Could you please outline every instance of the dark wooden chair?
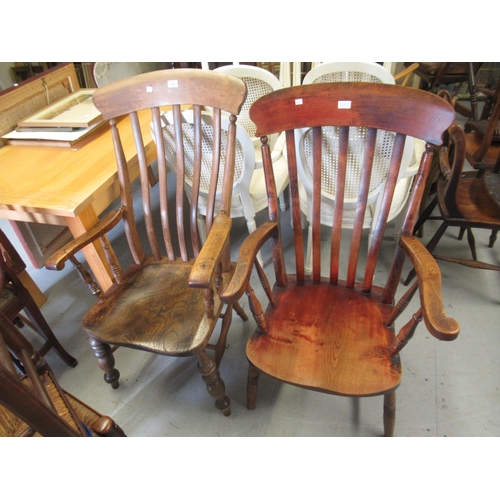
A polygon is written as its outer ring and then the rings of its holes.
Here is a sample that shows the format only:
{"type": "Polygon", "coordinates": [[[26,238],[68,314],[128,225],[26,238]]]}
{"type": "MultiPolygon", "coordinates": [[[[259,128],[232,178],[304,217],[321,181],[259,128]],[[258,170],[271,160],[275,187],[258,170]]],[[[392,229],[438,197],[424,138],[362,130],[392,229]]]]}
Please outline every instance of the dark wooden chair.
{"type": "Polygon", "coordinates": [[[20,325],[26,324],[46,340],[39,352],[43,356],[52,348],[65,363],[72,367],[77,365],[77,360],[66,351],[55,335],[42,314],[33,297],[20,279],[19,274],[26,269],[26,265],[3,231],[0,230],[0,310],[11,320],[20,325]]]}
{"type": "Polygon", "coordinates": [[[484,175],[485,170],[491,170],[495,168],[500,169],[500,79],[495,90],[482,88],[481,92],[486,93],[488,99],[485,104],[482,115],[479,120],[470,120],[464,125],[465,135],[466,158],[473,167],[478,170],[479,176],[484,175]]]}
{"type": "Polygon", "coordinates": [[[18,437],[35,436],[58,437],[96,436],[115,437],[125,436],[122,430],[110,417],[104,416],[75,397],[62,389],[46,361],[33,347],[6,315],[0,312],[0,437],[18,437]],[[22,368],[22,374],[18,368],[22,368]]]}
{"type": "MultiPolygon", "coordinates": [[[[463,168],[466,154],[466,139],[463,129],[458,125],[454,125],[448,130],[449,138],[446,145],[441,148],[439,155],[439,163],[441,176],[438,181],[436,195],[427,206],[419,218],[413,231],[417,231],[428,219],[435,218],[443,221],[440,226],[426,247],[429,252],[433,252],[448,227],[457,227],[467,232],[468,243],[472,254],[472,259],[468,259],[450,256],[434,255],[434,258],[451,262],[479,269],[493,270],[500,271],[500,266],[478,261],[474,237],[472,229],[492,229],[492,234],[490,238],[489,247],[493,247],[497,232],[500,228],[500,206],[488,192],[484,178],[469,174],[473,172],[463,172],[463,168]],[[435,217],[430,216],[437,206],[441,215],[435,217]]],[[[405,285],[409,284],[416,274],[412,269],[405,280],[405,285]]]]}
{"type": "MultiPolygon", "coordinates": [[[[284,382],[305,388],[350,397],[384,395],[384,435],[393,435],[395,420],[395,391],[400,383],[402,372],[399,352],[407,342],[422,318],[430,334],[442,340],[452,340],[459,334],[459,326],[455,320],[446,317],[442,305],[439,267],[425,248],[412,234],[420,199],[431,164],[434,145],[440,144],[442,134],[453,122],[455,116],[452,107],[431,93],[397,86],[369,83],[321,83],[281,90],[259,99],[251,109],[251,118],[257,125],[257,133],[261,138],[269,202],[269,219],[242,243],[234,275],[221,295],[223,302],[232,303],[246,293],[258,326],[247,345],[246,353],[250,362],[247,407],[255,408],[259,373],[264,373],[284,382]],[[383,243],[395,246],[395,254],[384,286],[374,284],[374,275],[393,194],[397,181],[406,134],[428,142],[416,179],[399,242],[383,243]],[[279,215],[267,135],[286,130],[295,262],[295,270],[290,273],[285,264],[281,237],[279,215]],[[379,216],[362,274],[364,259],[360,258],[362,230],[378,129],[393,131],[394,146],[379,216]],[[322,270],[320,226],[322,135],[329,132],[327,127],[339,127],[336,203],[334,209],[329,266],[322,270]],[[313,126],[313,165],[312,276],[304,271],[304,238],[301,226],[296,153],[295,130],[313,126]],[[348,151],[348,137],[353,127],[363,127],[364,147],[360,159],[362,166],[356,217],[352,231],[342,228],[343,203],[348,151]],[[270,304],[265,313],[250,284],[250,278],[257,251],[267,240],[271,240],[276,285],[271,289],[261,266],[255,265],[270,304]],[[418,282],[395,304],[395,296],[406,254],[418,270],[418,282]],[[410,321],[395,335],[394,323],[419,288],[420,304],[410,321]],[[348,260],[347,270],[340,265],[348,260]]],[[[209,279],[199,275],[199,284],[209,279]]]]}
{"type": "MultiPolygon", "coordinates": [[[[97,297],[97,302],[86,315],[82,323],[106,382],[117,388],[119,375],[110,346],[124,346],[170,356],[197,356],[198,368],[217,407],[225,415],[230,415],[230,402],[218,369],[225,347],[226,336],[232,319],[232,306],[225,307],[218,296],[232,272],[233,266],[229,260],[230,206],[234,172],[236,117],[246,96],[246,85],[238,78],[214,72],[194,69],[168,69],[134,76],[102,87],[94,93],[94,103],[111,125],[121,190],[121,207],[107,214],[92,230],[73,241],[51,257],[45,265],[50,269],[60,269],[71,259],[97,297]],[[210,260],[197,261],[201,246],[197,225],[202,153],[201,116],[203,105],[213,110],[213,147],[212,168],[206,212],[207,239],[203,247],[210,251],[210,260]],[[134,131],[139,161],[142,204],[145,229],[142,237],[135,219],[131,188],[120,142],[120,127],[130,126],[125,120],[117,124],[117,118],[128,114],[134,131]],[[74,258],[76,252],[97,238],[102,238],[115,283],[104,293],[100,290],[86,271],[74,258]],[[194,114],[194,139],[195,146],[191,201],[185,200],[184,189],[185,162],[182,135],[181,106],[192,106],[194,114]],[[172,107],[177,141],[177,177],[171,185],[173,173],[168,176],[160,120],[160,107],[172,107]],[[159,182],[154,188],[150,187],[142,137],[150,131],[140,129],[137,113],[151,113],[157,153],[159,182]],[[122,271],[118,260],[109,245],[105,234],[122,220],[133,263],[122,271]],[[188,286],[190,272],[200,265],[211,277],[203,289],[188,286]],[[225,137],[221,133],[221,110],[229,112],[231,124],[225,137]],[[221,330],[216,345],[208,344],[220,317],[222,319],[221,330]],[[207,347],[215,347],[215,360],[207,354],[207,347]],[[214,199],[218,184],[223,187],[220,199],[214,199]],[[152,189],[158,190],[159,198],[151,194],[152,189]],[[159,207],[152,203],[152,199],[159,199],[159,207]],[[159,211],[159,217],[155,220],[152,213],[159,211]],[[214,218],[216,205],[219,212],[214,218]]],[[[235,308],[242,318],[247,316],[237,304],[235,308]]]]}
{"type": "MultiPolygon", "coordinates": [[[[420,62],[414,72],[421,79],[420,86],[421,89],[436,93],[442,85],[448,85],[455,84],[453,92],[455,98],[465,82],[468,84],[470,96],[470,107],[465,106],[458,102],[455,103],[455,110],[464,116],[469,117],[475,117],[477,106],[477,99],[475,89],[475,76],[484,63],[480,62],[420,62]]],[[[415,63],[404,63],[408,67],[415,63]]]]}

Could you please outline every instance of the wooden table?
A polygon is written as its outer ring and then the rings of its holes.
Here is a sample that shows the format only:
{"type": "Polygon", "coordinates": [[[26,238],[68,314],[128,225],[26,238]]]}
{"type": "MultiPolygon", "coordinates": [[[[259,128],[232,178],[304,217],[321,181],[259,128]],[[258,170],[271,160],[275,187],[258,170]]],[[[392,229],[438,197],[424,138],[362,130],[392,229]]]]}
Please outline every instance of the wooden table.
{"type": "MultiPolygon", "coordinates": [[[[118,178],[110,128],[107,122],[90,136],[90,140],[76,150],[72,148],[44,146],[17,146],[8,145],[0,149],[0,217],[11,220],[67,225],[74,237],[79,236],[97,222],[99,216],[119,194],[118,178]]],[[[98,241],[82,250],[84,255],[98,282],[105,291],[111,286],[111,273],[105,258],[101,243],[98,241]]],[[[124,148],[132,181],[139,176],[139,166],[131,127],[128,117],[120,120],[119,126],[126,131],[122,135],[124,148]]],[[[145,139],[146,160],[149,166],[156,158],[156,149],[149,131],[151,119],[150,113],[142,112],[139,116],[145,139]]]]}

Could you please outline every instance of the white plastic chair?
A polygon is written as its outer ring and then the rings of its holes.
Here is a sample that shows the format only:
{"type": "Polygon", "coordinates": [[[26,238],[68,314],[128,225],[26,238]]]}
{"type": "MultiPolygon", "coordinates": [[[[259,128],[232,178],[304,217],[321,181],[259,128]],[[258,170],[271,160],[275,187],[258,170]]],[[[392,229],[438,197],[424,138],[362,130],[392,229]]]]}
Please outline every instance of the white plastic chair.
{"type": "MultiPolygon", "coordinates": [[[[230,74],[242,79],[247,86],[247,97],[238,116],[237,126],[245,128],[252,140],[254,147],[256,164],[254,173],[260,180],[261,176],[263,180],[258,182],[262,185],[263,193],[254,192],[252,197],[259,198],[259,203],[254,202],[254,209],[256,213],[267,206],[267,196],[263,179],[261,149],[260,139],[256,137],[256,127],[249,115],[250,106],[259,98],[271,92],[283,88],[281,82],[269,71],[255,66],[234,64],[218,67],[214,71],[230,74]],[[264,201],[261,207],[260,199],[264,201]]],[[[285,142],[283,136],[278,138],[278,134],[274,134],[268,137],[272,155],[277,193],[279,198],[281,211],[285,211],[286,205],[283,193],[288,184],[288,171],[286,162],[282,157],[285,142]]]]}
{"type": "MultiPolygon", "coordinates": [[[[267,196],[263,169],[256,169],[255,155],[252,141],[244,127],[237,127],[235,168],[231,212],[231,218],[245,217],[249,233],[256,230],[255,213],[267,207],[267,196]]],[[[206,201],[211,173],[212,151],[212,114],[203,111],[202,116],[203,123],[202,164],[207,166],[202,171],[202,178],[199,197],[199,211],[203,217],[206,213],[206,201]]],[[[183,122],[183,135],[185,154],[185,190],[189,200],[191,196],[192,178],[192,167],[194,158],[193,127],[193,110],[183,110],[182,114],[183,122]]],[[[176,157],[175,136],[172,111],[161,115],[167,165],[172,171],[176,172],[176,157]]],[[[288,183],[286,159],[280,156],[275,167],[277,185],[282,186],[288,183]]],[[[205,242],[206,236],[205,221],[198,219],[198,228],[201,240],[205,242]]],[[[227,132],[229,121],[226,117],[221,117],[222,129],[227,132]]],[[[225,144],[223,135],[223,141],[221,145],[223,158],[225,154],[225,144]]],[[[222,172],[225,165],[221,164],[220,171],[222,172]]],[[[260,253],[257,257],[262,264],[260,253]]]]}
{"type": "MultiPolygon", "coordinates": [[[[383,67],[375,63],[322,63],[311,69],[304,78],[303,84],[330,82],[366,82],[396,84],[393,75],[383,67]]],[[[364,223],[364,228],[370,228],[369,243],[374,230],[373,224],[379,209],[388,166],[388,161],[391,156],[394,138],[393,134],[387,132],[377,137],[377,157],[374,162],[375,175],[373,176],[364,223]]],[[[301,209],[307,220],[308,238],[306,269],[310,272],[311,266],[310,246],[312,235],[312,230],[309,222],[312,218],[312,159],[310,155],[312,136],[311,129],[305,129],[300,132],[298,166],[301,209]]],[[[414,176],[417,172],[421,157],[425,149],[425,142],[407,137],[398,181],[395,191],[388,220],[396,218],[408,200],[414,176]]],[[[332,227],[333,222],[333,211],[335,199],[335,164],[331,161],[337,156],[328,152],[334,151],[338,144],[338,131],[332,128],[330,135],[324,138],[322,168],[332,172],[331,176],[326,173],[322,192],[321,215],[321,224],[332,227]],[[332,181],[328,182],[329,177],[332,181]]],[[[344,212],[343,227],[353,227],[356,201],[354,193],[358,193],[362,155],[359,145],[362,141],[364,130],[358,129],[359,135],[349,135],[349,175],[346,181],[344,202],[347,209],[351,205],[353,209],[344,212]]],[[[399,237],[401,229],[399,221],[395,223],[395,238],[399,237]]]]}

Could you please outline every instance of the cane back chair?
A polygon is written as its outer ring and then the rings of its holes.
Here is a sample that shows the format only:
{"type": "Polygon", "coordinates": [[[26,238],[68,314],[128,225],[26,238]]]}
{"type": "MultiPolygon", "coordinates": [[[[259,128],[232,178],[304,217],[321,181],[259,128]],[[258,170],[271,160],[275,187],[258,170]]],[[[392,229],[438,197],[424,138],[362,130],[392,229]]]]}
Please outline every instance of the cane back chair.
{"type": "MultiPolygon", "coordinates": [[[[103,238],[115,282],[106,292],[100,291],[82,266],[83,277],[98,296],[98,301],[85,316],[83,324],[100,367],[105,370],[105,381],[117,389],[119,375],[110,346],[126,346],[169,356],[198,356],[198,368],[217,407],[225,415],[230,415],[230,402],[218,369],[225,347],[225,340],[231,320],[232,306],[225,307],[217,295],[233,269],[229,259],[230,204],[234,173],[236,116],[246,96],[245,84],[237,78],[204,70],[180,69],[160,71],[138,75],[110,84],[97,90],[92,98],[105,119],[110,119],[121,189],[121,208],[111,212],[86,234],[76,239],[48,260],[47,267],[59,270],[80,249],[96,238],[103,238]],[[205,289],[188,287],[188,275],[196,265],[201,244],[197,228],[198,197],[201,174],[202,121],[201,117],[203,105],[213,110],[213,157],[206,218],[208,239],[204,245],[212,250],[210,263],[204,262],[205,269],[211,268],[211,280],[205,289]],[[135,220],[131,188],[120,140],[120,129],[128,125],[127,120],[116,121],[121,115],[128,115],[133,128],[139,158],[142,206],[144,214],[145,239],[149,243],[150,253],[144,249],[135,220]],[[191,201],[187,203],[184,193],[184,176],[185,162],[182,137],[181,106],[193,107],[195,153],[191,201]],[[178,170],[175,185],[168,182],[164,143],[162,139],[160,107],[172,106],[176,136],[178,170]],[[159,183],[151,189],[145,160],[143,135],[149,134],[149,130],[140,130],[139,113],[150,113],[153,124],[158,164],[159,183]],[[124,224],[126,236],[134,262],[123,272],[104,235],[121,220],[124,224]],[[231,124],[224,139],[221,132],[221,110],[229,112],[231,124]],[[222,317],[221,331],[216,345],[208,344],[220,317],[222,317]],[[223,187],[217,215],[214,222],[215,195],[219,181],[223,187]],[[156,236],[153,215],[155,208],[159,214],[156,236]],[[215,347],[215,360],[205,352],[208,347],[215,347]]],[[[237,305],[235,309],[245,319],[244,311],[237,305]]]]}
{"type": "MultiPolygon", "coordinates": [[[[459,334],[459,324],[454,320],[446,317],[442,305],[439,267],[425,248],[412,234],[421,195],[431,164],[434,145],[441,144],[441,134],[453,123],[454,113],[451,106],[432,94],[413,89],[373,83],[322,83],[284,89],[259,99],[251,108],[251,117],[257,125],[257,134],[261,137],[269,203],[269,221],[265,222],[242,244],[234,275],[220,297],[229,305],[246,293],[258,328],[247,344],[246,354],[250,362],[247,407],[255,408],[259,373],[264,373],[284,382],[310,389],[343,396],[367,396],[384,395],[384,435],[393,435],[395,416],[395,391],[401,380],[400,352],[422,319],[431,334],[441,340],[452,340],[459,334]],[[374,284],[374,277],[392,197],[398,177],[406,135],[423,139],[428,143],[420,165],[399,241],[389,240],[395,247],[395,254],[384,286],[374,284]],[[286,130],[294,240],[294,247],[295,272],[287,275],[267,135],[286,130]],[[324,129],[331,126],[340,128],[338,147],[337,192],[331,243],[330,263],[322,274],[320,253],[321,151],[324,129]],[[313,126],[314,141],[313,248],[312,276],[304,272],[304,241],[300,219],[295,130],[313,126]],[[378,129],[393,131],[394,146],[382,202],[363,273],[360,255],[362,227],[378,129]],[[348,229],[341,230],[349,134],[352,127],[366,127],[363,157],[363,174],[360,181],[356,220],[346,246],[340,247],[348,229]],[[272,290],[262,268],[255,262],[269,305],[265,313],[249,282],[256,253],[267,240],[271,241],[276,284],[272,290]],[[406,254],[418,270],[418,282],[395,304],[395,297],[406,254]],[[395,334],[394,323],[418,289],[421,302],[412,318],[395,334]],[[344,261],[348,263],[346,271],[340,269],[344,261]],[[347,249],[347,259],[340,258],[347,249]]],[[[207,278],[200,274],[197,278],[199,284],[206,282],[207,278]]]]}
{"type": "MultiPolygon", "coordinates": [[[[367,62],[331,62],[318,64],[305,75],[303,84],[334,82],[360,82],[381,83],[395,85],[395,77],[380,64],[367,62]]],[[[404,208],[408,200],[414,177],[417,172],[420,159],[426,143],[412,137],[407,137],[399,176],[389,214],[388,221],[395,219],[404,208]]],[[[309,241],[306,263],[306,270],[310,272],[311,266],[310,240],[311,236],[312,200],[312,128],[300,131],[299,147],[300,153],[298,157],[299,189],[302,211],[308,221],[309,241]]],[[[373,234],[377,211],[380,207],[381,197],[383,190],[383,181],[392,149],[392,140],[380,134],[376,150],[372,180],[368,197],[368,207],[365,214],[364,227],[370,229],[369,242],[373,234]]],[[[329,134],[324,134],[323,163],[323,180],[321,215],[322,224],[331,227],[333,220],[333,210],[335,199],[335,182],[333,181],[336,158],[333,145],[338,141],[337,129],[331,128],[329,134]]],[[[355,201],[357,194],[356,180],[360,174],[359,155],[353,154],[348,157],[348,165],[344,204],[343,227],[352,227],[355,217],[355,201]],[[351,188],[351,178],[354,182],[351,188]]],[[[363,134],[361,129],[360,140],[352,130],[350,136],[350,151],[354,151],[361,146],[363,134]]],[[[401,226],[399,220],[395,225],[395,237],[399,237],[401,226]]]]}
{"type": "Polygon", "coordinates": [[[46,361],[33,347],[6,315],[0,312],[0,436],[7,437],[41,436],[54,437],[98,436],[113,437],[125,436],[122,430],[110,417],[104,416],[75,397],[62,389],[46,361]]]}

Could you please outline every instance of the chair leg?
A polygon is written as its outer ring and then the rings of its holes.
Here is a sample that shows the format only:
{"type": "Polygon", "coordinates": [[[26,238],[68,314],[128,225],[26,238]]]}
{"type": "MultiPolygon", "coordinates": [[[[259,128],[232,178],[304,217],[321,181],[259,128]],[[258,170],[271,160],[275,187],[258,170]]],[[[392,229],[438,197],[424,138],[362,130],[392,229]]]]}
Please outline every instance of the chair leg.
{"type": "Polygon", "coordinates": [[[467,236],[469,247],[471,251],[472,255],[474,261],[477,261],[477,256],[475,244],[475,239],[471,228],[467,227],[467,236]]]}
{"type": "Polygon", "coordinates": [[[492,230],[492,232],[490,236],[488,248],[493,248],[495,242],[496,242],[498,230],[492,230]]]}
{"type": "Polygon", "coordinates": [[[233,306],[229,305],[226,310],[222,317],[222,321],[220,334],[217,342],[215,348],[215,359],[216,367],[219,368],[221,361],[226,349],[226,341],[230,325],[231,325],[233,306]]]}
{"type": "Polygon", "coordinates": [[[248,317],[246,313],[242,307],[239,303],[240,302],[236,302],[233,306],[234,311],[235,311],[240,318],[244,321],[248,321],[248,317]]]}
{"type": "Polygon", "coordinates": [[[464,232],[465,234],[466,229],[465,227],[461,227],[459,231],[458,239],[460,242],[463,238],[464,232]]]}
{"type": "Polygon", "coordinates": [[[230,405],[230,398],[225,393],[225,385],[219,374],[215,361],[203,350],[198,355],[198,369],[206,385],[208,393],[215,399],[215,407],[222,412],[224,416],[228,416],[231,414],[230,405]]]}
{"type": "Polygon", "coordinates": [[[260,372],[253,364],[249,363],[249,367],[247,383],[247,409],[253,410],[255,408],[258,389],[258,380],[260,376],[260,372]]]}
{"type": "Polygon", "coordinates": [[[305,269],[305,273],[307,274],[311,274],[312,270],[312,227],[310,223],[307,223],[308,232],[307,239],[306,256],[305,269]]]}
{"type": "Polygon", "coordinates": [[[99,368],[104,371],[104,380],[111,385],[113,389],[117,389],[119,386],[119,380],[120,374],[118,370],[114,368],[115,364],[115,360],[110,345],[102,342],[94,338],[89,336],[89,340],[93,353],[96,358],[99,368]]]}
{"type": "Polygon", "coordinates": [[[284,192],[278,197],[280,209],[283,212],[287,211],[286,210],[286,202],[284,192]]]}
{"type": "MultiPolygon", "coordinates": [[[[68,366],[75,367],[78,363],[78,361],[66,351],[57,338],[34,302],[32,304],[28,304],[25,311],[32,323],[33,324],[28,325],[32,328],[46,340],[47,352],[52,346],[57,354],[68,366]]],[[[46,353],[42,353],[43,356],[46,353]]]]}
{"type": "Polygon", "coordinates": [[[393,437],[394,435],[395,424],[396,404],[396,394],[394,390],[393,392],[384,395],[383,415],[384,427],[384,437],[393,437]]]}

